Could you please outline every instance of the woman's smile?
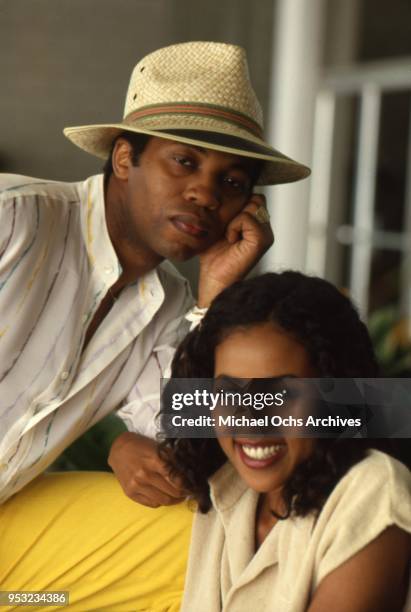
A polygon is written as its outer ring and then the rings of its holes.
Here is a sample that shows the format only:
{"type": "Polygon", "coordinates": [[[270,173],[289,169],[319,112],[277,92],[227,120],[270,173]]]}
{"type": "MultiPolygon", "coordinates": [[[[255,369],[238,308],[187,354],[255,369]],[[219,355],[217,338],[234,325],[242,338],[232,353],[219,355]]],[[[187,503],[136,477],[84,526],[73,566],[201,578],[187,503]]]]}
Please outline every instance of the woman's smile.
{"type": "Polygon", "coordinates": [[[237,440],[234,443],[235,452],[238,454],[240,460],[248,467],[252,469],[263,469],[273,465],[283,458],[287,451],[287,446],[285,442],[280,443],[267,440],[255,442],[244,442],[237,440]]]}

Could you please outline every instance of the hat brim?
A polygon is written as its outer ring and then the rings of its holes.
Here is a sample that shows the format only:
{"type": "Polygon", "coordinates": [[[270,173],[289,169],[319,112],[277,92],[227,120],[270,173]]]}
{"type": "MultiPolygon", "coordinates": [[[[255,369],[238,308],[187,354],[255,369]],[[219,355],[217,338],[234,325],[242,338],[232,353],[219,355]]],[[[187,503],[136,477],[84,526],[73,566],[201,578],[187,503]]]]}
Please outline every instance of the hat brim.
{"type": "Polygon", "coordinates": [[[202,129],[197,126],[193,129],[183,128],[153,129],[121,123],[106,124],[70,127],[64,128],[64,135],[75,145],[89,153],[103,159],[107,159],[114,139],[125,131],[163,138],[196,146],[203,146],[207,148],[262,161],[263,166],[257,181],[258,185],[268,185],[279,184],[297,181],[307,177],[310,173],[310,168],[290,158],[256,138],[246,138],[228,134],[217,129],[213,130],[202,129]]]}

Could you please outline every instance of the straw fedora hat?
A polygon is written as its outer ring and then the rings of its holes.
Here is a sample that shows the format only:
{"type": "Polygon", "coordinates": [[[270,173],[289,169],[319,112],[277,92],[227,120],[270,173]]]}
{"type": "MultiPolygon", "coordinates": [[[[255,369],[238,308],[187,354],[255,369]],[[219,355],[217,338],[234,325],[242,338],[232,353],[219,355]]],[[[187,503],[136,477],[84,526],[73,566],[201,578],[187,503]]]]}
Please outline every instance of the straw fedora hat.
{"type": "Polygon", "coordinates": [[[261,108],[250,82],[245,51],[240,47],[223,43],[203,42],[187,42],[159,49],[146,56],[134,67],[126,98],[123,121],[99,125],[89,125],[65,128],[64,133],[75,145],[88,152],[107,160],[114,139],[124,131],[136,132],[262,160],[264,164],[258,182],[262,185],[291,182],[304,178],[310,174],[309,168],[289,158],[266,143],[263,137],[263,120],[261,108]]]}

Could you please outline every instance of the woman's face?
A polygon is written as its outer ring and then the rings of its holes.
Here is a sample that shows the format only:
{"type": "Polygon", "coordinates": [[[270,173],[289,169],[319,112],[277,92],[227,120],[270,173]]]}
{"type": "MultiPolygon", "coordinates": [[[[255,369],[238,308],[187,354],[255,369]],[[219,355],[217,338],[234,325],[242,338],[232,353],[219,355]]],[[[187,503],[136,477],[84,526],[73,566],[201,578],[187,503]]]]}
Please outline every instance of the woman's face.
{"type": "MultiPolygon", "coordinates": [[[[224,375],[236,378],[268,378],[286,376],[305,378],[315,377],[315,372],[311,365],[307,352],[301,344],[286,332],[270,323],[264,323],[245,329],[235,330],[217,346],[215,356],[215,377],[224,375]]],[[[314,440],[309,438],[297,438],[283,437],[279,436],[273,437],[217,437],[222,449],[239,474],[249,487],[261,493],[278,492],[298,464],[307,459],[313,450],[314,440]]]]}

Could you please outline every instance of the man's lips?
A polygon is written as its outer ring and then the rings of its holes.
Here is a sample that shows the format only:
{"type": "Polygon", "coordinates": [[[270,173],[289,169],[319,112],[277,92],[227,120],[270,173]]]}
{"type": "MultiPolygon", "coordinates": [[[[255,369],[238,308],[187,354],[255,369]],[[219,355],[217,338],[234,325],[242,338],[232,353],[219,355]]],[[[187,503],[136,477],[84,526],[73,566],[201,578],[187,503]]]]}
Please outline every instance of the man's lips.
{"type": "Polygon", "coordinates": [[[184,214],[172,216],[171,221],[176,228],[182,232],[189,235],[199,238],[203,238],[207,236],[210,230],[209,225],[202,220],[198,217],[194,215],[184,214]]]}

